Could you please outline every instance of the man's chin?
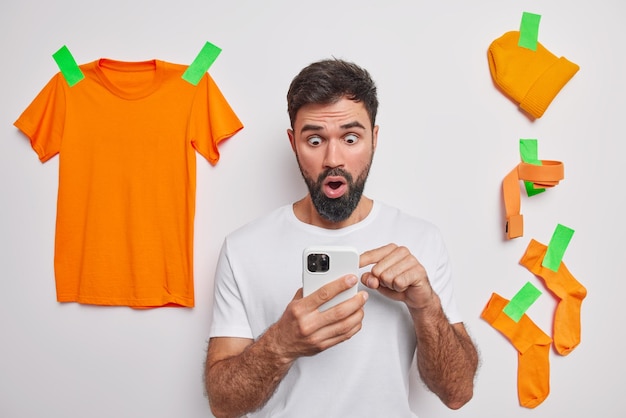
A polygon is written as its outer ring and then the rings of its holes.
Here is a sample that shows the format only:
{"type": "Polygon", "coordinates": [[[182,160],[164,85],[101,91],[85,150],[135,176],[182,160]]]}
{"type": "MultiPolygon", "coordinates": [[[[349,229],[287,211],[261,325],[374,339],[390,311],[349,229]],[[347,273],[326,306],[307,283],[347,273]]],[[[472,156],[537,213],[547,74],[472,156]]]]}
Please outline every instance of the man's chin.
{"type": "Polygon", "coordinates": [[[348,198],[349,197],[345,194],[339,198],[332,199],[325,195],[324,198],[313,199],[314,206],[321,217],[331,222],[337,223],[344,221],[350,217],[356,208],[358,202],[348,198]]]}

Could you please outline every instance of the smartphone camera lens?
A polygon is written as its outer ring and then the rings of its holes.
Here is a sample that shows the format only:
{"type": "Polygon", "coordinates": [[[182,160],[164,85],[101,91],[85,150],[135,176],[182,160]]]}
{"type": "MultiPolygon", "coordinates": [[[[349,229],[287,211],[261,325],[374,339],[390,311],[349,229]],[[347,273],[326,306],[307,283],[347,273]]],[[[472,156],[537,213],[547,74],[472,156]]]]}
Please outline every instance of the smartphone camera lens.
{"type": "Polygon", "coordinates": [[[313,253],[308,255],[307,260],[307,267],[310,272],[317,273],[321,273],[329,271],[329,266],[330,262],[328,254],[318,253],[313,253]]]}
{"type": "Polygon", "coordinates": [[[320,254],[319,264],[320,266],[320,271],[325,272],[327,272],[329,269],[329,259],[328,255],[324,254],[320,254]]]}

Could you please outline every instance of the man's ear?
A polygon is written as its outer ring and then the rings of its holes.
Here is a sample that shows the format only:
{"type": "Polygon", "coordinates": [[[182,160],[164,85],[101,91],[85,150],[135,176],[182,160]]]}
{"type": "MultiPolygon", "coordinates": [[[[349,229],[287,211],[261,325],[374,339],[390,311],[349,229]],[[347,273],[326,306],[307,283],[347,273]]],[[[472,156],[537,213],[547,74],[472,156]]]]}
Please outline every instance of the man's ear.
{"type": "Polygon", "coordinates": [[[373,128],[372,133],[372,144],[373,150],[375,150],[377,145],[378,134],[379,130],[379,125],[375,125],[373,128]]]}
{"type": "Polygon", "coordinates": [[[287,133],[291,147],[295,154],[296,151],[295,144],[295,138],[294,131],[291,129],[287,129],[287,133]]]}

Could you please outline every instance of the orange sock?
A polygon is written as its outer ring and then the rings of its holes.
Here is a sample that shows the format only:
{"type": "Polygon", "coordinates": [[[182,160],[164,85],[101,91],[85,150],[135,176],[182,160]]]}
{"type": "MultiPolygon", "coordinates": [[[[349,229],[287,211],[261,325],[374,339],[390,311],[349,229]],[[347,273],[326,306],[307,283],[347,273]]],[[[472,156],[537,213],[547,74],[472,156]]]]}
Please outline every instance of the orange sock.
{"type": "Polygon", "coordinates": [[[546,335],[525,313],[517,323],[502,311],[509,301],[494,292],[480,316],[510,340],[518,352],[518,374],[517,378],[518,396],[520,405],[529,408],[534,408],[545,400],[549,394],[549,380],[550,376],[549,353],[552,339],[546,335]]]}
{"type": "Polygon", "coordinates": [[[587,293],[586,288],[574,278],[562,261],[557,272],[542,266],[543,259],[547,250],[546,246],[534,240],[531,240],[525,253],[519,263],[542,279],[549,290],[560,300],[555,311],[553,326],[553,335],[555,348],[560,355],[567,355],[580,343],[581,337],[580,310],[582,302],[587,293]]]}

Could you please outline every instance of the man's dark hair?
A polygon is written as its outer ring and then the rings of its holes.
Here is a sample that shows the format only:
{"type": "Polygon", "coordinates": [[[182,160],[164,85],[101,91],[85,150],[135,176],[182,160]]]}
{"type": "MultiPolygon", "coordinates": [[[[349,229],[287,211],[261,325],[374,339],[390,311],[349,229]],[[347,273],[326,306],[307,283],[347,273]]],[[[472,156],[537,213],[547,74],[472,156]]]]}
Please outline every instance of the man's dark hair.
{"type": "Polygon", "coordinates": [[[337,102],[344,97],[357,102],[363,102],[371,121],[372,127],[374,126],[378,107],[377,90],[374,82],[367,71],[353,63],[338,59],[325,59],[311,64],[303,69],[292,81],[287,94],[288,112],[292,129],[295,122],[296,114],[301,107],[308,104],[329,104],[337,102]]]}

